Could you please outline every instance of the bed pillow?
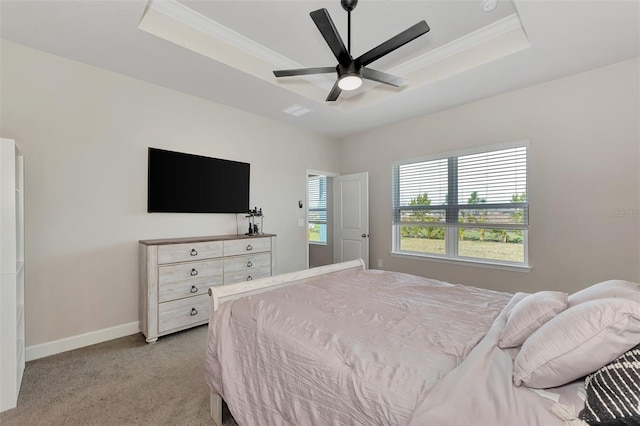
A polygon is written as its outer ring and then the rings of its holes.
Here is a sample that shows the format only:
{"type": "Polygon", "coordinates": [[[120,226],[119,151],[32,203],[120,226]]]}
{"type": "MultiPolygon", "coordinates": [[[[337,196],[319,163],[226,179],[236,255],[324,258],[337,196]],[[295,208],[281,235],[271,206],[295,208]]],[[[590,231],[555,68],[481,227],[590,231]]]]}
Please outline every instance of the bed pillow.
{"type": "Polygon", "coordinates": [[[578,417],[590,425],[610,425],[614,424],[640,425],[640,344],[615,360],[587,377],[585,381],[585,389],[586,397],[584,409],[580,412],[578,417]]]}
{"type": "Polygon", "coordinates": [[[620,298],[606,298],[586,302],[570,307],[543,325],[525,341],[515,359],[513,377],[515,385],[536,388],[556,387],[592,373],[636,345],[640,342],[640,303],[632,300],[620,298]]]}
{"type": "Polygon", "coordinates": [[[563,292],[553,291],[541,291],[527,296],[516,304],[507,317],[507,322],[498,342],[498,347],[503,349],[520,346],[530,335],[548,321],[567,308],[568,304],[568,294],[563,292]]]}
{"type": "Polygon", "coordinates": [[[605,298],[614,297],[631,299],[640,303],[640,284],[622,280],[609,280],[607,281],[601,282],[574,293],[569,296],[569,306],[574,306],[587,301],[605,298]]]}

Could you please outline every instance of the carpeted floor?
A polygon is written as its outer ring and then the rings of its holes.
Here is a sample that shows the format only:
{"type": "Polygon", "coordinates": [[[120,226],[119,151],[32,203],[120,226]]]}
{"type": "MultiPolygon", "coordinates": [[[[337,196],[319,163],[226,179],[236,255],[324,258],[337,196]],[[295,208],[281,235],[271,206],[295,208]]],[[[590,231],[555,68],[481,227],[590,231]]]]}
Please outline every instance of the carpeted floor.
{"type": "MultiPolygon", "coordinates": [[[[155,344],[146,344],[142,333],[28,362],[26,366],[17,407],[0,414],[0,422],[3,426],[16,425],[212,425],[209,415],[209,392],[204,377],[203,365],[207,334],[206,325],[159,338],[155,344]]],[[[223,422],[225,426],[237,425],[225,407],[223,422]]]]}

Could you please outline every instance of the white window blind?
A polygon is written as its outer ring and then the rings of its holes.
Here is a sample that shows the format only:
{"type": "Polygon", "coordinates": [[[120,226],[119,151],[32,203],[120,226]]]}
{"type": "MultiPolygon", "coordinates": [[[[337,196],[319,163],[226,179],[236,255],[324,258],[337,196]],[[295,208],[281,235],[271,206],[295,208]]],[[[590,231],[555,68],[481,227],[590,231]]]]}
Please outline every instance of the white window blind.
{"type": "Polygon", "coordinates": [[[307,181],[308,185],[308,221],[312,224],[326,224],[327,220],[327,210],[326,176],[309,176],[307,181]]]}
{"type": "Polygon", "coordinates": [[[503,149],[465,155],[450,156],[434,160],[396,164],[393,169],[393,224],[430,225],[464,227],[481,227],[519,229],[526,229],[528,225],[527,146],[518,147],[503,149]]]}

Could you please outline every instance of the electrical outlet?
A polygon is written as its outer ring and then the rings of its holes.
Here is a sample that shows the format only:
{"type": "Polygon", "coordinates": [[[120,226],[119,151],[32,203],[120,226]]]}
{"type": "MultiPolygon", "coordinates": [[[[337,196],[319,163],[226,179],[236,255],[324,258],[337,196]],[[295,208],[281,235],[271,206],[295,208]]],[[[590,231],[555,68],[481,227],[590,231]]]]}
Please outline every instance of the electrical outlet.
{"type": "Polygon", "coordinates": [[[378,259],[378,266],[379,268],[383,268],[383,259],[378,259]]]}

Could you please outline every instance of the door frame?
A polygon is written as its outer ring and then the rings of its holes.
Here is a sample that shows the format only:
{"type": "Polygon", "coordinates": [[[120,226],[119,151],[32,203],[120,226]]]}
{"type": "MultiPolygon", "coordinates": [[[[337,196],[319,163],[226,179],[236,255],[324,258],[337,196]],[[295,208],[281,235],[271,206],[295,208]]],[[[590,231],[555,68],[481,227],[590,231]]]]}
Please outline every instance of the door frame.
{"type": "Polygon", "coordinates": [[[360,245],[360,256],[365,262],[367,268],[369,268],[369,231],[370,227],[369,206],[369,171],[339,175],[333,181],[333,185],[334,189],[333,194],[333,219],[334,217],[333,226],[334,230],[333,235],[334,242],[333,257],[333,262],[337,263],[345,260],[342,244],[343,241],[358,241],[360,245]],[[347,181],[358,182],[361,186],[364,182],[364,193],[360,192],[359,205],[360,215],[358,219],[360,222],[360,227],[356,229],[341,229],[340,232],[337,228],[343,225],[342,218],[344,218],[343,201],[342,189],[338,190],[336,186],[341,186],[341,181],[347,181]],[[340,199],[340,203],[336,202],[336,199],[340,199]],[[339,252],[340,256],[336,256],[339,252]]]}
{"type": "MultiPolygon", "coordinates": [[[[313,169],[306,169],[305,178],[304,216],[305,218],[304,222],[305,232],[305,241],[306,263],[306,269],[309,269],[309,246],[308,231],[309,227],[308,206],[308,200],[309,196],[308,191],[308,179],[309,175],[316,175],[325,176],[328,178],[334,178],[341,175],[335,172],[324,171],[313,169]]],[[[333,212],[331,215],[332,221],[331,226],[333,226],[333,212]]],[[[330,244],[334,244],[332,240],[330,244]]],[[[330,242],[327,241],[327,246],[330,242]]],[[[329,223],[326,224],[329,226],[329,223]]]]}

